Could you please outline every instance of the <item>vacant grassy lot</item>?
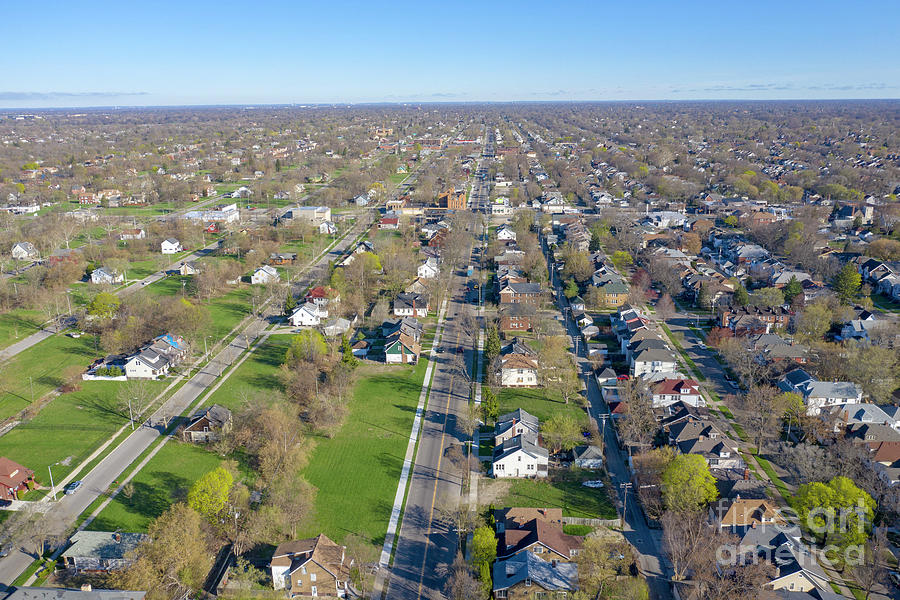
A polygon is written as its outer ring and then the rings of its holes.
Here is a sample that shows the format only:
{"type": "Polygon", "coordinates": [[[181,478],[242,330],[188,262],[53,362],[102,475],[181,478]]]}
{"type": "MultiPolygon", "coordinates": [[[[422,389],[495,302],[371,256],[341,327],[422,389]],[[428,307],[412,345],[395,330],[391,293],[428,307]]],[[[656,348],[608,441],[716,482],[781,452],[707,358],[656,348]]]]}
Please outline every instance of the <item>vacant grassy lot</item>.
{"type": "MultiPolygon", "coordinates": [[[[0,456],[5,456],[34,470],[38,480],[49,485],[48,465],[53,465],[54,480],[60,480],[111,436],[116,430],[127,422],[127,412],[120,407],[118,394],[126,382],[96,381],[81,382],[81,390],[61,395],[53,400],[32,420],[21,423],[0,438],[0,456]]],[[[157,395],[168,385],[168,381],[148,382],[149,389],[157,395]]]]}
{"type": "MultiPolygon", "coordinates": [[[[245,317],[251,312],[251,289],[246,286],[236,286],[226,293],[203,304],[208,309],[210,318],[208,328],[200,334],[210,336],[215,340],[221,339],[229,332],[245,317]]],[[[181,281],[185,281],[185,289],[191,285],[192,276],[170,276],[145,287],[143,292],[156,296],[181,296],[183,287],[181,281]]]]}
{"type": "Polygon", "coordinates": [[[593,489],[581,485],[581,481],[598,478],[596,474],[572,472],[558,472],[552,474],[552,480],[520,479],[513,480],[507,496],[496,504],[501,506],[541,508],[548,507],[561,507],[564,516],[580,518],[613,519],[617,516],[616,510],[610,501],[605,488],[593,489]]]}
{"type": "Polygon", "coordinates": [[[555,392],[539,388],[503,388],[499,394],[500,410],[501,415],[521,408],[544,421],[554,414],[561,412],[571,414],[577,419],[587,422],[586,413],[574,398],[567,405],[555,392]]]}
{"type": "Polygon", "coordinates": [[[0,419],[5,419],[13,415],[30,404],[33,398],[37,399],[60,386],[68,377],[79,373],[96,358],[101,355],[94,348],[94,336],[86,336],[76,339],[63,335],[57,335],[42,341],[17,355],[4,364],[0,370],[0,419]]]}
{"type": "Polygon", "coordinates": [[[219,404],[237,412],[244,402],[276,390],[281,391],[282,387],[278,377],[278,369],[285,359],[285,354],[291,340],[292,335],[272,335],[251,354],[229,377],[222,385],[207,401],[207,405],[219,404]]]}
{"type": "Polygon", "coordinates": [[[144,532],[149,524],[173,503],[185,497],[188,489],[201,476],[221,465],[221,458],[201,447],[171,440],[145,466],[132,481],[132,491],[130,497],[121,492],[98,516],[89,526],[89,530],[108,531],[144,532]]]}
{"type": "Polygon", "coordinates": [[[360,368],[360,377],[350,404],[350,414],[345,425],[333,439],[317,439],[317,444],[303,473],[307,480],[318,488],[315,519],[300,531],[300,538],[322,532],[339,542],[350,532],[361,533],[380,546],[383,542],[423,379],[427,361],[423,360],[416,366],[383,367],[366,365],[360,368]]]}
{"type": "Polygon", "coordinates": [[[41,325],[46,319],[46,315],[37,310],[29,310],[28,309],[15,309],[0,315],[0,348],[4,348],[38,331],[41,325]]]}
{"type": "MultiPolygon", "coordinates": [[[[362,533],[379,545],[383,541],[427,362],[423,359],[418,366],[384,367],[370,364],[360,367],[347,421],[341,430],[332,438],[317,437],[303,475],[317,490],[314,515],[300,530],[298,537],[311,536],[323,532],[333,539],[342,541],[349,532],[362,533]]],[[[202,448],[172,441],[134,478],[134,491],[131,498],[119,497],[92,523],[91,529],[106,530],[143,531],[147,524],[174,501],[201,475],[217,466],[221,458],[202,448]]],[[[277,335],[269,338],[240,366],[205,404],[218,403],[236,410],[246,401],[280,388],[277,374],[291,335],[277,335]]]]}

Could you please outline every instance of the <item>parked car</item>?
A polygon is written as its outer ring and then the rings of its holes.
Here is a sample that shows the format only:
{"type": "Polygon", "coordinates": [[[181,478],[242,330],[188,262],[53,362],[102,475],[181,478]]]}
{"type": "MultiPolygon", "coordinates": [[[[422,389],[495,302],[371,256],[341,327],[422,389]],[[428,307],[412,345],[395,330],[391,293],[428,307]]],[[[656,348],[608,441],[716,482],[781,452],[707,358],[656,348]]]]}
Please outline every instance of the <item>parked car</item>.
{"type": "Polygon", "coordinates": [[[82,486],[83,482],[81,480],[77,480],[69,483],[64,489],[64,495],[72,495],[82,486]]]}

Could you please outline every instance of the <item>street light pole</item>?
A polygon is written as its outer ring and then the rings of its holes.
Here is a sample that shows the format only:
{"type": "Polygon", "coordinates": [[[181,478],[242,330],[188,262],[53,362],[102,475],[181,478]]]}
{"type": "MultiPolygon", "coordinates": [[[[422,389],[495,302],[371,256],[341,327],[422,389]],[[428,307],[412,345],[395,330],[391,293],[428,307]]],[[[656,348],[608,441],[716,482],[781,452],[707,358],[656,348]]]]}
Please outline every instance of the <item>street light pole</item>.
{"type": "Polygon", "coordinates": [[[50,475],[51,487],[51,489],[53,493],[53,498],[55,502],[57,500],[57,496],[54,481],[53,483],[52,470],[51,465],[48,465],[48,471],[50,475]]]}
{"type": "Polygon", "coordinates": [[[133,412],[132,408],[134,400],[136,400],[136,398],[132,397],[129,401],[129,416],[131,424],[132,431],[134,431],[134,423],[133,412]]]}

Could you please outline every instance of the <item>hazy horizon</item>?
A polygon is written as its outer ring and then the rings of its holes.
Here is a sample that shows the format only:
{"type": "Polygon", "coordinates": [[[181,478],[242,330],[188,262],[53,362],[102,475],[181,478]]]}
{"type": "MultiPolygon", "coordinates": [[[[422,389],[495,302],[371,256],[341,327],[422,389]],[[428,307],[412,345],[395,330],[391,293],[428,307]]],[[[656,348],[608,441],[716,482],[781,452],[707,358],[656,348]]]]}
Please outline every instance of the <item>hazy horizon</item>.
{"type": "MultiPolygon", "coordinates": [[[[178,106],[456,102],[778,100],[894,99],[900,96],[900,71],[893,42],[900,4],[882,0],[855,5],[839,2],[756,3],[751,6],[690,0],[680,3],[649,2],[638,6],[577,1],[551,9],[539,2],[433,5],[399,1],[387,7],[362,2],[306,3],[267,0],[252,9],[203,0],[182,4],[164,0],[152,8],[96,1],[56,7],[40,20],[39,36],[27,25],[8,30],[5,46],[24,50],[0,54],[0,69],[5,76],[0,93],[0,109],[76,108],[106,106],[178,106]],[[853,31],[865,31],[865,43],[833,43],[853,31]]],[[[34,20],[29,8],[21,4],[7,7],[8,22],[26,24],[34,20]]]]}

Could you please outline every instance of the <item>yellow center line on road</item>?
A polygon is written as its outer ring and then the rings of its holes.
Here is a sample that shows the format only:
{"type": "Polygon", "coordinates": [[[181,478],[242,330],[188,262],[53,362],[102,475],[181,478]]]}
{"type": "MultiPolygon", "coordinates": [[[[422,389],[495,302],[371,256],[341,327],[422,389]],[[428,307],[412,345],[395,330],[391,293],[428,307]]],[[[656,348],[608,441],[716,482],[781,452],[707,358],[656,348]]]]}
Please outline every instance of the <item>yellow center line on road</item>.
{"type": "MultiPolygon", "coordinates": [[[[450,401],[453,390],[454,375],[451,371],[450,383],[448,388],[444,422],[442,428],[439,457],[437,465],[434,474],[434,488],[429,511],[428,526],[425,537],[425,549],[423,553],[422,567],[420,574],[420,579],[417,594],[417,598],[421,598],[424,582],[424,574],[426,566],[429,546],[429,537],[432,530],[433,516],[436,500],[436,494],[438,485],[440,469],[442,461],[444,443],[446,432],[446,425],[449,417],[450,401]]],[[[457,334],[456,345],[458,348],[461,333],[458,329],[457,334]]]]}

